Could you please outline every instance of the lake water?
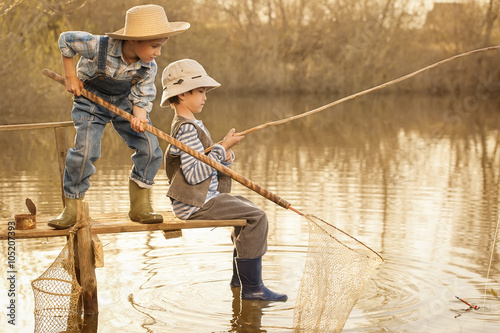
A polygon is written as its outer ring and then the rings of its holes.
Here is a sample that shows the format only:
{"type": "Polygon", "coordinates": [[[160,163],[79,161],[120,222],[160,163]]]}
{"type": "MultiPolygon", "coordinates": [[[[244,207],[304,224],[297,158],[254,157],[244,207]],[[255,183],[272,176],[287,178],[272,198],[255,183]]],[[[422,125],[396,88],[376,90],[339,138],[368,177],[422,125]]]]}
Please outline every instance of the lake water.
{"type": "MultiPolygon", "coordinates": [[[[360,240],[383,256],[385,261],[370,277],[344,328],[345,332],[498,332],[500,325],[500,244],[495,237],[498,224],[500,179],[500,125],[499,100],[475,96],[432,98],[424,96],[395,96],[369,95],[295,121],[248,134],[236,150],[235,171],[286,200],[295,208],[322,218],[360,240]],[[454,296],[481,307],[472,311],[454,296]]],[[[264,256],[263,274],[266,286],[290,296],[286,303],[239,302],[230,289],[232,247],[228,228],[184,230],[181,238],[165,240],[160,232],[103,235],[105,267],[97,269],[99,312],[98,332],[293,332],[293,311],[305,263],[308,245],[308,225],[304,217],[277,205],[235,182],[232,193],[247,196],[267,212],[270,222],[268,254],[264,256]]],[[[0,175],[1,221],[12,220],[14,215],[27,212],[24,201],[31,197],[41,215],[59,215],[62,206],[54,137],[52,129],[0,132],[2,148],[0,175]]],[[[208,103],[201,116],[215,140],[221,139],[233,126],[240,131],[271,121],[302,113],[335,100],[324,96],[227,97],[216,92],[209,94],[208,103]]],[[[0,328],[7,332],[32,332],[34,326],[32,281],[45,271],[65,244],[65,238],[16,240],[16,264],[18,269],[17,326],[7,325],[7,292],[1,292],[0,328]]],[[[96,164],[97,169],[86,197],[91,212],[128,211],[128,177],[131,153],[109,125],[103,138],[102,157],[96,164]]],[[[155,210],[171,210],[166,196],[167,179],[161,168],[152,192],[155,210]]],[[[42,121],[69,120],[69,101],[64,101],[55,120],[42,115],[54,115],[54,110],[39,109],[32,119],[19,119],[19,123],[42,121]]],[[[169,133],[172,110],[158,108],[152,112],[153,125],[169,133]]],[[[6,241],[1,243],[2,276],[6,275],[7,250],[6,241]]],[[[0,279],[0,290],[7,290],[7,280],[0,279]]]]}

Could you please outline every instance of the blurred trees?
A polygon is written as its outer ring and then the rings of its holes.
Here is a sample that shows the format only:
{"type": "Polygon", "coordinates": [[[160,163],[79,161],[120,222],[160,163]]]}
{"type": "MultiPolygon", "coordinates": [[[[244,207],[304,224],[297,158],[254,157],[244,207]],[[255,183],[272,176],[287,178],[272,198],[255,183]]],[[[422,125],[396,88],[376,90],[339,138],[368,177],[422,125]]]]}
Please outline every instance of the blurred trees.
{"type": "MultiPolygon", "coordinates": [[[[67,30],[83,30],[98,34],[113,31],[123,27],[126,9],[139,4],[154,3],[164,6],[170,21],[188,21],[192,25],[188,32],[170,39],[158,60],[160,71],[171,61],[186,57],[198,60],[223,86],[225,92],[294,93],[333,93],[345,95],[380,84],[457,53],[500,43],[500,30],[498,24],[499,0],[470,0],[449,6],[439,12],[440,4],[426,9],[424,0],[187,0],[139,1],[135,0],[113,1],[83,0],[8,0],[0,3],[1,72],[3,79],[0,83],[3,107],[13,112],[23,112],[24,108],[30,108],[34,101],[27,96],[34,95],[40,102],[47,98],[53,103],[54,97],[69,98],[62,88],[42,76],[41,71],[45,66],[62,74],[62,67],[56,41],[60,33],[67,30]]],[[[498,81],[497,52],[489,52],[450,64],[385,90],[439,93],[462,93],[473,90],[477,85],[478,77],[483,77],[492,82],[498,81]]],[[[156,82],[161,86],[159,74],[156,82]]]]}

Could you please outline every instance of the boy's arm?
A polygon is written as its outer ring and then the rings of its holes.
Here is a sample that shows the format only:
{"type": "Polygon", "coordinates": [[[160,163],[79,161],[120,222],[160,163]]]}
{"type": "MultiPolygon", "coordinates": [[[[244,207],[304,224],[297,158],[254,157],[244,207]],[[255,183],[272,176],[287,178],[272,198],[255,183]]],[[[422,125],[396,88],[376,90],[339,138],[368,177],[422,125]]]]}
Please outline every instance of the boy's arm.
{"type": "Polygon", "coordinates": [[[133,114],[135,118],[131,121],[131,126],[133,130],[140,133],[145,132],[144,126],[141,124],[149,123],[149,119],[147,119],[147,114],[152,110],[152,102],[156,96],[156,89],[154,81],[157,70],[156,63],[153,62],[150,71],[145,79],[132,86],[130,95],[130,99],[133,104],[133,114]]]}
{"type": "Polygon", "coordinates": [[[81,97],[81,92],[83,88],[83,84],[78,78],[76,74],[76,70],[75,70],[73,57],[67,57],[62,55],[63,64],[65,73],[66,81],[66,87],[67,91],[81,97]]]}
{"type": "Polygon", "coordinates": [[[83,86],[83,83],[78,79],[75,68],[73,57],[79,55],[88,59],[92,59],[97,55],[98,45],[98,37],[89,33],[78,31],[70,31],[61,33],[58,41],[58,45],[62,55],[62,59],[65,72],[66,82],[66,87],[68,91],[80,97],[83,86]]]}
{"type": "Polygon", "coordinates": [[[157,71],[157,66],[155,61],[150,62],[151,66],[145,78],[141,80],[132,86],[129,98],[133,105],[139,107],[143,109],[148,113],[152,110],[153,102],[156,96],[156,92],[155,79],[157,71]]]}
{"type": "MultiPolygon", "coordinates": [[[[213,168],[201,161],[172,145],[170,153],[174,155],[180,155],[181,163],[181,169],[187,182],[192,185],[195,185],[203,181],[212,176],[213,168]]],[[[178,140],[189,146],[193,149],[201,153],[204,153],[204,148],[200,140],[199,140],[197,131],[192,124],[183,124],[180,128],[175,137],[178,140]]],[[[215,145],[213,150],[207,156],[213,159],[220,163],[226,159],[225,149],[220,145],[215,145]]]]}
{"type": "Polygon", "coordinates": [[[133,113],[134,117],[131,122],[131,128],[135,131],[139,133],[141,133],[145,132],[145,128],[144,128],[143,124],[147,124],[150,122],[147,118],[147,113],[148,113],[145,109],[140,107],[134,104],[133,109],[133,113]]]}

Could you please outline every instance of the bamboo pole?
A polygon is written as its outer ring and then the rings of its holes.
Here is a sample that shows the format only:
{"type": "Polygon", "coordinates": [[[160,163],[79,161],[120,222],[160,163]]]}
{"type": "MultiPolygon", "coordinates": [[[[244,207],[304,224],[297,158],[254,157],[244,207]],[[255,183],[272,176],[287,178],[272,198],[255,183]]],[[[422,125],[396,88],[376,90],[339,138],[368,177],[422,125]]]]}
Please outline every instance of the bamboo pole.
{"type": "Polygon", "coordinates": [[[400,82],[408,79],[429,70],[454,60],[477,53],[499,49],[500,45],[488,47],[474,50],[462,53],[445,59],[423,68],[390,81],[351,95],[340,99],[325,105],[301,114],[280,120],[271,122],[257,126],[236,134],[234,135],[244,135],[264,128],[281,124],[304,117],[305,117],[332,107],[341,103],[372,92],[400,82]]]}
{"type": "MultiPolygon", "coordinates": [[[[348,96],[301,114],[279,120],[266,123],[243,131],[235,134],[236,135],[244,135],[261,129],[286,123],[298,119],[311,115],[358,97],[384,88],[408,79],[429,70],[451,61],[477,53],[500,49],[500,45],[488,47],[474,50],[466,52],[447,58],[413,72],[387,82],[348,96]]],[[[206,148],[204,153],[208,153],[213,147],[206,148]]]]}

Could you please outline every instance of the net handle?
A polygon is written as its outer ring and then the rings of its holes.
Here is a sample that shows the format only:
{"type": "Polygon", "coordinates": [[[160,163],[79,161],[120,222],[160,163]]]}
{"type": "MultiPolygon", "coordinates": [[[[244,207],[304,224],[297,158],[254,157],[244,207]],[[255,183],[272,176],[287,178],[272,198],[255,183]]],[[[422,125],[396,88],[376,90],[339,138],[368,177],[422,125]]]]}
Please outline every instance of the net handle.
{"type": "MultiPolygon", "coordinates": [[[[190,155],[198,159],[217,170],[227,175],[236,181],[273,202],[286,209],[290,209],[302,215],[301,213],[291,207],[290,203],[275,194],[256,184],[250,180],[203,154],[195,150],[155,127],[148,124],[143,124],[145,130],[155,135],[159,138],[180,149],[190,155]]],[[[116,114],[131,122],[134,116],[119,108],[85,89],[82,89],[82,95],[94,102],[106,108],[116,114]]],[[[66,81],[62,76],[48,69],[45,69],[41,72],[48,77],[64,85],[66,81]]]]}

